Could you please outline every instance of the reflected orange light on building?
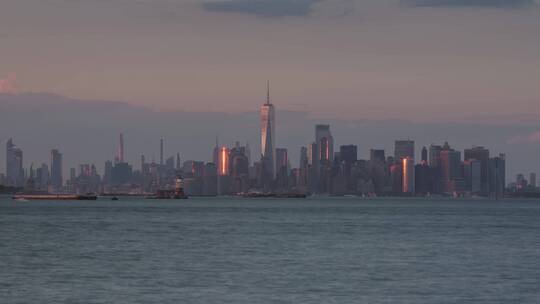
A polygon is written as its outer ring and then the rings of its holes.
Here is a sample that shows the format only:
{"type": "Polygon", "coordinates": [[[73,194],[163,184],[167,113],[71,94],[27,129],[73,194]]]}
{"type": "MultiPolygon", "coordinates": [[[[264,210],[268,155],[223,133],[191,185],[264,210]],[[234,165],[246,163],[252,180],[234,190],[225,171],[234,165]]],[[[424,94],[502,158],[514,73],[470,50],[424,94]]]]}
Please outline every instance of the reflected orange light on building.
{"type": "Polygon", "coordinates": [[[402,184],[402,191],[405,193],[414,193],[415,189],[414,180],[415,176],[414,175],[414,160],[411,158],[407,157],[402,159],[402,173],[403,171],[402,179],[403,183],[402,184]]]}
{"type": "Polygon", "coordinates": [[[230,152],[228,148],[226,147],[221,147],[219,151],[219,162],[218,171],[220,176],[222,176],[229,175],[230,169],[230,152]]]}

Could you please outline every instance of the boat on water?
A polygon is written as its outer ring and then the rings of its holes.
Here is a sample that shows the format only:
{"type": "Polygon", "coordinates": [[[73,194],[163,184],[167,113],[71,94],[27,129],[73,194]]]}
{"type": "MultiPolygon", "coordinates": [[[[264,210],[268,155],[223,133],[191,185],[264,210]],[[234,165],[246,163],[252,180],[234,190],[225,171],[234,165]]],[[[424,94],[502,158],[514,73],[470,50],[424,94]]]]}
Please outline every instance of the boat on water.
{"type": "Polygon", "coordinates": [[[148,196],[144,198],[148,199],[168,199],[166,200],[188,199],[188,197],[184,192],[184,184],[183,179],[181,176],[177,176],[175,184],[175,188],[174,190],[164,189],[162,190],[158,190],[156,194],[152,196],[148,196]]]}
{"type": "Polygon", "coordinates": [[[246,193],[239,193],[238,192],[237,197],[246,198],[306,198],[307,196],[306,194],[300,193],[270,193],[252,192],[248,192],[246,193]]]}
{"type": "Polygon", "coordinates": [[[89,194],[87,195],[82,195],[62,194],[17,194],[12,197],[15,200],[19,201],[40,200],[97,200],[97,196],[89,194]]]}

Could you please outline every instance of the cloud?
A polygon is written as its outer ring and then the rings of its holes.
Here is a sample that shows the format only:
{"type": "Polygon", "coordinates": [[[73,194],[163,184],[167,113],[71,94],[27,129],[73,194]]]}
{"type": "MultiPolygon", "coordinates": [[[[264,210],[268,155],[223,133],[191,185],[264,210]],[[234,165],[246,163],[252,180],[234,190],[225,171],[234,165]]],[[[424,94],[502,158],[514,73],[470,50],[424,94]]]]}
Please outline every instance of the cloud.
{"type": "Polygon", "coordinates": [[[532,133],[524,135],[517,135],[513,137],[506,142],[509,144],[528,143],[536,143],[540,142],[540,131],[537,131],[532,133]]]}
{"type": "Polygon", "coordinates": [[[224,1],[215,1],[203,3],[204,10],[216,12],[238,13],[251,14],[260,16],[271,17],[298,16],[305,16],[310,14],[312,10],[312,6],[324,0],[228,0],[224,1]]]}
{"type": "Polygon", "coordinates": [[[0,93],[7,93],[11,94],[16,93],[17,89],[16,84],[16,75],[14,74],[9,74],[7,78],[1,79],[0,80],[0,93]]]}
{"type": "Polygon", "coordinates": [[[401,0],[401,4],[418,7],[492,7],[505,8],[522,7],[529,6],[535,4],[535,0],[401,0]]]}

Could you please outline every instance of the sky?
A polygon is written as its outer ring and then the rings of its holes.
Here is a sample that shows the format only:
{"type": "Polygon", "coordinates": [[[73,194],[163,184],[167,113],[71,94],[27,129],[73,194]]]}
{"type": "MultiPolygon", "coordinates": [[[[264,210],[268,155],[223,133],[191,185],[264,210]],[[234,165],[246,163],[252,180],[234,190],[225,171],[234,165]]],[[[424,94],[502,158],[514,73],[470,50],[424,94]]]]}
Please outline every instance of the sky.
{"type": "Polygon", "coordinates": [[[538,81],[540,77],[540,8],[533,0],[170,0],[3,0],[0,11],[0,92],[47,92],[85,99],[117,100],[161,110],[242,112],[251,111],[264,101],[266,79],[271,80],[272,102],[281,110],[308,111],[314,116],[348,119],[402,119],[417,122],[456,122],[503,118],[520,124],[522,115],[540,116],[538,81]]]}

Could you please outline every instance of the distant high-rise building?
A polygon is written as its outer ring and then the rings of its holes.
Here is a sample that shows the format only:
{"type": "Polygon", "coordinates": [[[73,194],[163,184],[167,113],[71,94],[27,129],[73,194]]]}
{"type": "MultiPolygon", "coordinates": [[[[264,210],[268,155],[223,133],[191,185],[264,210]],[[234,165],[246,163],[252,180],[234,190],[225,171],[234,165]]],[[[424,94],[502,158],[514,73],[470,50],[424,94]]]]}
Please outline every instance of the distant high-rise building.
{"type": "Polygon", "coordinates": [[[163,166],[164,164],[164,142],[162,137],[160,140],[160,165],[163,166]]]}
{"type": "Polygon", "coordinates": [[[217,195],[217,168],[215,164],[213,163],[206,163],[204,168],[203,189],[203,195],[217,195]]]}
{"type": "Polygon", "coordinates": [[[459,190],[456,186],[462,178],[461,171],[461,152],[450,149],[447,149],[440,152],[441,162],[441,172],[442,190],[446,192],[453,192],[459,190]]]}
{"type": "Polygon", "coordinates": [[[125,154],[124,147],[124,138],[122,133],[120,133],[119,138],[119,143],[115,158],[114,159],[115,163],[122,163],[125,161],[124,158],[125,157],[124,152],[125,154]]]}
{"type": "Polygon", "coordinates": [[[421,163],[416,165],[415,168],[415,193],[425,195],[429,194],[433,192],[433,180],[432,176],[433,168],[429,167],[425,161],[421,163]]]}
{"type": "MultiPolygon", "coordinates": [[[[128,183],[130,182],[133,174],[132,166],[125,162],[116,163],[112,169],[111,179],[111,183],[116,186],[128,183]]],[[[84,171],[83,175],[88,176],[92,175],[91,169],[89,165],[85,165],[84,171]]]]}
{"type": "Polygon", "coordinates": [[[124,162],[125,161],[124,156],[125,158],[124,152],[125,154],[124,147],[124,140],[122,132],[120,135],[120,139],[119,156],[119,160],[120,162],[124,162]]]}
{"type": "Polygon", "coordinates": [[[218,159],[218,175],[221,176],[226,176],[230,174],[230,152],[229,148],[225,147],[221,147],[219,152],[218,159]]]}
{"type": "Polygon", "coordinates": [[[520,173],[521,174],[518,174],[517,173],[515,182],[516,186],[516,190],[520,191],[524,191],[526,188],[528,184],[528,181],[526,180],[524,175],[520,173]]]}
{"type": "Polygon", "coordinates": [[[464,160],[472,160],[474,159],[480,161],[481,167],[481,193],[487,195],[489,192],[489,160],[490,156],[489,150],[482,147],[474,147],[469,149],[465,149],[464,154],[464,160]]]}
{"type": "Polygon", "coordinates": [[[141,172],[144,172],[146,164],[146,159],[144,155],[141,155],[140,161],[141,163],[141,172]]]}
{"type": "Polygon", "coordinates": [[[246,142],[245,151],[245,156],[247,157],[248,161],[248,165],[252,166],[251,165],[251,149],[249,143],[250,142],[246,142]]]}
{"type": "Polygon", "coordinates": [[[319,151],[319,157],[318,157],[321,162],[329,162],[333,161],[334,151],[334,146],[333,137],[331,133],[329,125],[320,124],[315,126],[315,135],[316,143],[318,147],[319,151]]]}
{"type": "Polygon", "coordinates": [[[307,148],[303,146],[303,147],[300,148],[300,155],[299,168],[303,169],[307,167],[309,163],[308,150],[307,148]]]}
{"type": "Polygon", "coordinates": [[[469,160],[465,160],[463,163],[463,168],[466,190],[474,194],[478,194],[481,193],[481,162],[478,160],[473,159],[469,160]]]}
{"type": "Polygon", "coordinates": [[[308,146],[308,157],[309,167],[308,178],[309,190],[312,192],[317,193],[319,190],[320,167],[319,150],[317,143],[313,143],[308,146]]]}
{"type": "Polygon", "coordinates": [[[505,192],[506,174],[506,158],[505,154],[500,154],[499,156],[491,158],[489,160],[488,174],[489,178],[489,187],[490,195],[497,198],[502,196],[505,192]]]}
{"type": "Polygon", "coordinates": [[[76,168],[72,168],[74,167],[70,168],[70,181],[74,182],[76,179],[76,168]]]}
{"type": "Polygon", "coordinates": [[[426,147],[425,146],[422,148],[421,155],[421,163],[424,164],[428,164],[428,151],[426,147]]]}
{"type": "Polygon", "coordinates": [[[270,103],[270,93],[269,84],[267,81],[267,95],[266,102],[261,107],[260,117],[261,121],[261,152],[264,174],[268,176],[269,178],[274,179],[276,175],[276,171],[275,146],[275,139],[276,135],[275,130],[275,110],[274,105],[270,103]]]}
{"type": "Polygon", "coordinates": [[[441,163],[441,158],[440,154],[443,149],[441,146],[437,145],[431,145],[429,148],[429,166],[432,167],[440,167],[441,163]]]}
{"type": "Polygon", "coordinates": [[[56,149],[52,149],[54,150],[51,150],[50,162],[51,174],[51,185],[54,192],[61,192],[63,189],[63,178],[62,171],[63,173],[62,158],[62,154],[56,149]]]}
{"type": "Polygon", "coordinates": [[[104,169],[104,173],[103,180],[104,184],[109,185],[113,184],[112,183],[113,167],[113,165],[112,161],[109,160],[105,162],[104,169]]]}
{"type": "Polygon", "coordinates": [[[22,150],[18,148],[13,144],[13,140],[11,138],[7,141],[6,148],[6,182],[7,186],[18,187],[22,187],[24,184],[23,156],[22,150]]]}
{"type": "Polygon", "coordinates": [[[404,157],[406,158],[402,158],[402,192],[405,193],[410,194],[414,194],[415,192],[415,169],[414,160],[410,157],[404,157]]]}
{"type": "Polygon", "coordinates": [[[169,156],[165,161],[165,165],[164,165],[167,170],[175,170],[175,157],[173,156],[169,156]]]}
{"type": "Polygon", "coordinates": [[[389,169],[390,173],[390,183],[392,191],[393,194],[398,195],[402,194],[403,190],[403,174],[402,163],[393,162],[395,163],[391,165],[390,165],[389,169]]]}
{"type": "Polygon", "coordinates": [[[396,162],[401,162],[402,159],[408,157],[412,159],[414,162],[415,156],[415,145],[414,141],[410,140],[396,140],[395,143],[394,157],[396,162]]]}
{"type": "Polygon", "coordinates": [[[349,164],[351,164],[357,161],[358,159],[357,145],[343,145],[341,146],[340,147],[340,153],[339,151],[341,161],[343,161],[349,164]]]}
{"type": "Polygon", "coordinates": [[[44,164],[42,164],[40,168],[37,168],[36,173],[36,180],[35,178],[36,186],[36,190],[43,191],[47,191],[50,179],[50,174],[48,165],[44,164]]]}
{"type": "Polygon", "coordinates": [[[278,174],[281,171],[287,172],[289,164],[288,155],[287,149],[283,148],[277,148],[276,151],[276,166],[278,174]]]}
{"type": "Polygon", "coordinates": [[[536,173],[530,173],[529,184],[532,188],[536,188],[537,183],[536,180],[536,173]]]}
{"type": "Polygon", "coordinates": [[[370,161],[375,162],[384,163],[386,160],[385,154],[385,150],[381,149],[371,149],[370,152],[370,161]]]}

